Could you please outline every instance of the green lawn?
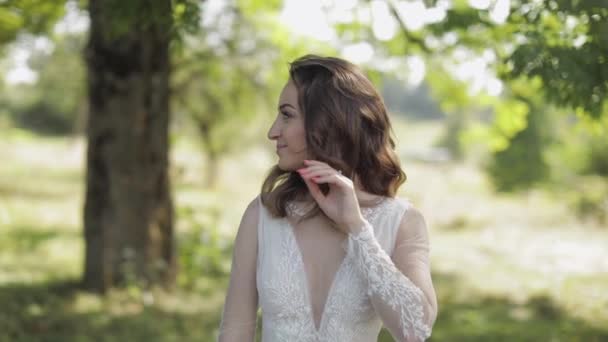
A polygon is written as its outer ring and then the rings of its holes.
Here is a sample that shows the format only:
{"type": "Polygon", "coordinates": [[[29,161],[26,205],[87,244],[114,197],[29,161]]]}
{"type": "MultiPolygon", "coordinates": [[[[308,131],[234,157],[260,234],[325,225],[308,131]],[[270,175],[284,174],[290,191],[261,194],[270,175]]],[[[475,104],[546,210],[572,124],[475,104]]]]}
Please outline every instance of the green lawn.
{"type": "MultiPolygon", "coordinates": [[[[258,191],[266,169],[275,159],[271,146],[254,147],[236,152],[222,162],[220,183],[214,192],[202,189],[200,176],[204,169],[204,162],[191,141],[178,139],[172,154],[178,238],[183,269],[178,290],[171,294],[156,290],[147,292],[134,285],[122,290],[113,291],[105,298],[79,291],[76,286],[82,267],[83,243],[81,235],[83,196],[83,139],[44,138],[9,130],[0,141],[0,336],[1,341],[213,341],[215,336],[227,281],[225,273],[229,264],[230,242],[245,207],[258,191]],[[206,241],[206,248],[197,242],[206,241]]],[[[436,124],[415,124],[396,121],[399,149],[408,178],[401,195],[409,198],[425,213],[430,229],[434,280],[439,298],[439,315],[431,341],[608,341],[608,229],[578,222],[564,203],[539,190],[520,195],[497,196],[491,192],[483,174],[472,165],[428,162],[418,156],[426,154],[439,128],[436,124]]],[[[391,341],[390,337],[383,331],[381,341],[391,341]]]]}

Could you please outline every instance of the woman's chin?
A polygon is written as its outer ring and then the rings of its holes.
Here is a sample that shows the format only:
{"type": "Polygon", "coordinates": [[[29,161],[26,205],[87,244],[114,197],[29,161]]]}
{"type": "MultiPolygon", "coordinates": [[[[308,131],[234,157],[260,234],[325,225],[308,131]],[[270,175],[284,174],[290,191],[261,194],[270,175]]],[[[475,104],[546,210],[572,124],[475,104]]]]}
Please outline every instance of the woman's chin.
{"type": "Polygon", "coordinates": [[[286,172],[295,171],[298,167],[296,164],[292,163],[288,163],[284,161],[280,160],[279,161],[277,164],[277,165],[281,170],[286,172]]]}
{"type": "Polygon", "coordinates": [[[293,169],[288,167],[280,166],[279,164],[279,169],[284,172],[288,172],[293,171],[293,169]]]}

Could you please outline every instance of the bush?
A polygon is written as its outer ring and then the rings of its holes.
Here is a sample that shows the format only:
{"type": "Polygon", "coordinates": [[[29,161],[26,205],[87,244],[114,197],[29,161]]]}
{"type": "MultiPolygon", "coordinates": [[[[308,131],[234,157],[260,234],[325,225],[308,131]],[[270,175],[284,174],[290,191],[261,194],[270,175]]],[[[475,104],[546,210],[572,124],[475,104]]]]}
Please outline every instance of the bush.
{"type": "Polygon", "coordinates": [[[181,215],[183,219],[189,222],[188,226],[195,227],[179,235],[178,236],[178,263],[180,268],[178,275],[178,285],[183,288],[205,290],[209,284],[209,280],[223,281],[228,277],[230,270],[230,265],[233,246],[233,239],[226,236],[221,235],[217,228],[219,213],[219,209],[215,208],[209,208],[204,223],[196,220],[192,209],[187,208],[182,211],[181,215]]]}
{"type": "Polygon", "coordinates": [[[496,190],[505,192],[521,190],[525,189],[549,178],[549,167],[544,157],[543,152],[547,144],[545,140],[542,127],[543,121],[543,113],[540,111],[534,111],[533,106],[528,118],[528,126],[519,132],[512,138],[508,147],[504,150],[496,152],[492,155],[492,158],[486,169],[496,190]]]}

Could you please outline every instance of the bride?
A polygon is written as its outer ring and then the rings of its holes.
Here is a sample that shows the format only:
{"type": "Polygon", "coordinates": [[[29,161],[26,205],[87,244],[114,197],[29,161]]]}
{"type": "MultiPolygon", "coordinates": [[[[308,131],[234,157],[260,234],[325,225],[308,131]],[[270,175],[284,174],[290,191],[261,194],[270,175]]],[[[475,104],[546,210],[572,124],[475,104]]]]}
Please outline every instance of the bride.
{"type": "Polygon", "coordinates": [[[219,342],[255,341],[258,307],[262,313],[262,341],[343,341],[366,342],[376,341],[383,324],[397,341],[423,341],[429,337],[437,314],[437,302],[430,271],[428,234],[424,217],[409,201],[396,195],[406,177],[400,166],[391,132],[391,124],[381,97],[359,68],[340,58],[307,55],[291,63],[289,79],[280,95],[277,116],[268,133],[268,139],[275,140],[279,161],[270,171],[262,186],[260,195],[251,201],[243,215],[235,241],[231,274],[218,337],[219,342]]]}

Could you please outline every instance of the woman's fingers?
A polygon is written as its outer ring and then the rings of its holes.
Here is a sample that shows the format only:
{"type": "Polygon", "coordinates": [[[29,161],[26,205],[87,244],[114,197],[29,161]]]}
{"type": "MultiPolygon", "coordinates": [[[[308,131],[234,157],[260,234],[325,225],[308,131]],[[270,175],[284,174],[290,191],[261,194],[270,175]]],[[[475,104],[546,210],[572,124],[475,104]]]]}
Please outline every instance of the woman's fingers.
{"type": "Polygon", "coordinates": [[[307,162],[308,166],[304,168],[298,170],[299,173],[303,175],[316,175],[316,176],[324,174],[332,174],[336,173],[336,174],[340,173],[339,171],[325,163],[315,161],[315,163],[314,164],[308,163],[307,162]]]}
{"type": "MultiPolygon", "coordinates": [[[[339,172],[335,169],[330,166],[326,163],[314,160],[304,160],[307,167],[297,170],[301,176],[307,183],[310,189],[310,184],[328,183],[332,183],[341,186],[346,186],[348,178],[344,176],[339,172]]],[[[316,188],[321,196],[323,196],[317,186],[316,188]]]]}
{"type": "Polygon", "coordinates": [[[323,194],[320,190],[318,185],[316,183],[305,177],[303,177],[304,180],[309,190],[309,191],[313,197],[317,202],[318,203],[322,203],[322,200],[323,202],[325,196],[323,194]]]}
{"type": "Polygon", "coordinates": [[[326,168],[334,170],[336,169],[333,168],[328,164],[327,163],[314,160],[305,160],[304,163],[306,165],[306,169],[315,169],[326,168]]]}
{"type": "Polygon", "coordinates": [[[314,166],[310,166],[300,169],[305,171],[308,172],[323,170],[328,170],[326,171],[335,170],[329,166],[325,165],[312,165],[314,166]]]}
{"type": "Polygon", "coordinates": [[[326,175],[322,176],[318,176],[310,179],[314,182],[318,184],[319,183],[336,183],[338,180],[336,176],[337,175],[326,175]]]}
{"type": "Polygon", "coordinates": [[[314,170],[302,173],[302,176],[308,178],[324,176],[332,175],[333,174],[337,174],[337,172],[333,170],[321,169],[317,169],[319,170],[314,170]]]}
{"type": "Polygon", "coordinates": [[[332,174],[332,175],[321,176],[309,179],[313,182],[317,184],[326,183],[333,184],[339,187],[340,188],[347,188],[348,186],[347,181],[344,180],[344,177],[342,177],[336,174],[332,174]]]}

